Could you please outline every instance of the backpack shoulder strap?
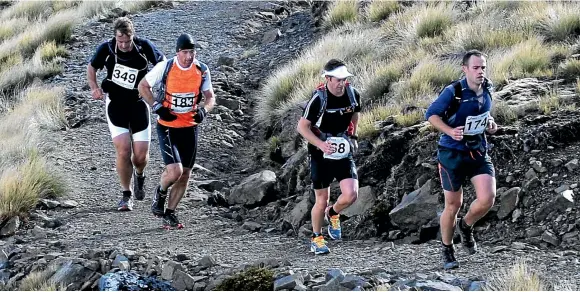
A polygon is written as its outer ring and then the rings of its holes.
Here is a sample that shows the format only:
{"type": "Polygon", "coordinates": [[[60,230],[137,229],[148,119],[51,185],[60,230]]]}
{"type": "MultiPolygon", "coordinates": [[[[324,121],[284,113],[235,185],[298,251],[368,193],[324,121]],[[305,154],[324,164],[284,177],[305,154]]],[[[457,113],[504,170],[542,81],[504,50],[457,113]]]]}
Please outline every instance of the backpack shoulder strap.
{"type": "Polygon", "coordinates": [[[321,85],[316,89],[315,94],[317,94],[319,99],[320,99],[320,107],[319,112],[317,116],[317,121],[316,126],[319,127],[322,120],[322,117],[326,109],[327,105],[327,95],[325,85],[321,85]]]}
{"type": "Polygon", "coordinates": [[[354,109],[357,105],[358,107],[358,103],[356,100],[356,96],[354,87],[348,83],[347,82],[346,87],[347,94],[350,100],[351,105],[354,109]]]}
{"type": "Polygon", "coordinates": [[[165,98],[167,77],[170,70],[173,64],[174,58],[169,58],[171,59],[168,59],[162,76],[161,81],[159,84],[159,89],[157,97],[157,102],[162,102],[165,98]]]}
{"type": "MultiPolygon", "coordinates": [[[[460,79],[452,82],[454,95],[445,113],[444,121],[448,121],[458,110],[461,103],[462,97],[462,87],[460,79]]],[[[440,92],[443,92],[444,88],[443,90],[440,92]]]]}

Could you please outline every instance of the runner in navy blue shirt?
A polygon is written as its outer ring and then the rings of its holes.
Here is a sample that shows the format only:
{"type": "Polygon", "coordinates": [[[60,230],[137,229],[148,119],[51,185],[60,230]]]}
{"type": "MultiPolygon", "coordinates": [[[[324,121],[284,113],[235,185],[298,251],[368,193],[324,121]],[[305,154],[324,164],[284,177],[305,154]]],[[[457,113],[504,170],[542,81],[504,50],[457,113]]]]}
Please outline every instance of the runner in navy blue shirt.
{"type": "Polygon", "coordinates": [[[487,144],[485,132],[492,134],[497,131],[497,126],[490,114],[492,100],[493,84],[485,77],[486,67],[486,56],[477,50],[473,50],[466,53],[463,59],[462,66],[465,77],[447,86],[430,106],[426,113],[426,119],[438,130],[442,133],[438,147],[439,171],[445,198],[445,207],[440,219],[442,242],[443,269],[451,269],[460,267],[455,257],[452,239],[457,223],[463,245],[469,254],[477,252],[477,246],[473,236],[473,225],[488,212],[494,203],[496,189],[495,170],[487,151],[487,144]],[[463,191],[462,186],[466,178],[470,179],[475,188],[476,200],[472,203],[468,212],[461,220],[457,220],[457,215],[462,205],[463,199],[463,191]]]}

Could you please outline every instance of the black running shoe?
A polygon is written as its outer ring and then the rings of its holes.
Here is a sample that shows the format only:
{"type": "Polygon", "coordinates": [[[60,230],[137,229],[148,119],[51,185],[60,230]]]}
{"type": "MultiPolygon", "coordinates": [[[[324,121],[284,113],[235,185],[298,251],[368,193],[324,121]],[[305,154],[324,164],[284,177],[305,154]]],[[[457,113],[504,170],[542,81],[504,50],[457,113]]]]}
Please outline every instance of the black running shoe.
{"type": "Polygon", "coordinates": [[[152,201],[151,210],[154,215],[159,216],[163,216],[165,213],[165,202],[168,194],[164,194],[161,192],[159,187],[157,187],[153,198],[152,201]]]}
{"type": "Polygon", "coordinates": [[[454,248],[453,244],[449,247],[442,245],[442,255],[443,267],[445,270],[458,268],[459,264],[456,259],[454,255],[454,248]]]}
{"type": "Polygon", "coordinates": [[[141,201],[145,198],[145,193],[144,186],[145,180],[145,176],[143,173],[141,176],[137,175],[136,171],[134,171],[133,178],[133,190],[135,195],[135,199],[141,201]]]}
{"type": "Polygon", "coordinates": [[[473,233],[473,226],[469,227],[463,220],[464,219],[460,219],[457,223],[458,228],[460,236],[461,236],[462,245],[466,251],[467,253],[471,255],[476,253],[477,251],[477,245],[474,238],[473,233]]]}
{"type": "Polygon", "coordinates": [[[172,214],[164,214],[163,217],[163,227],[166,229],[181,229],[183,228],[183,224],[180,223],[175,213],[170,213],[172,214]]]}

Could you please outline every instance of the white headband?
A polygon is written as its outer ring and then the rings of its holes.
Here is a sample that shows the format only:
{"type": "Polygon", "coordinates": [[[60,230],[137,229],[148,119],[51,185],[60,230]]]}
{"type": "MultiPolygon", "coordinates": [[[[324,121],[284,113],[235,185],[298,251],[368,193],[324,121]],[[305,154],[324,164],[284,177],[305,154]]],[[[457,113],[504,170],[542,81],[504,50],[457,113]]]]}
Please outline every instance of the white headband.
{"type": "Polygon", "coordinates": [[[355,76],[349,72],[348,71],[346,67],[347,66],[340,66],[330,71],[326,71],[326,69],[322,75],[322,77],[330,76],[342,79],[346,78],[350,76],[355,76]]]}

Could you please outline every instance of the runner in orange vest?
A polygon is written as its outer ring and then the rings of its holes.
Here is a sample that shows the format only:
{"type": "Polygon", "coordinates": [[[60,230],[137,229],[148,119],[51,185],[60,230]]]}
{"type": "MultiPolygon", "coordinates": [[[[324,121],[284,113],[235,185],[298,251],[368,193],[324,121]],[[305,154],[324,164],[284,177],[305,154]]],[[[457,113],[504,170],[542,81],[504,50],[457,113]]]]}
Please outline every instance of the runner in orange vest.
{"type": "Polygon", "coordinates": [[[156,188],[151,208],[154,215],[163,217],[163,224],[165,228],[170,229],[175,228],[179,229],[183,228],[176,215],[175,210],[187,188],[192,168],[195,162],[198,139],[198,126],[213,108],[215,104],[215,99],[209,70],[206,65],[197,60],[195,46],[193,39],[189,34],[183,34],[177,39],[176,50],[177,54],[174,58],[157,64],[145,77],[139,84],[139,92],[151,106],[153,111],[159,116],[157,122],[157,130],[161,152],[166,167],[161,176],[160,185],[156,188]],[[161,87],[155,99],[151,88],[157,86],[161,87]],[[166,210],[165,204],[170,186],[169,199],[166,210]],[[203,107],[199,105],[203,95],[205,99],[203,107]]]}

